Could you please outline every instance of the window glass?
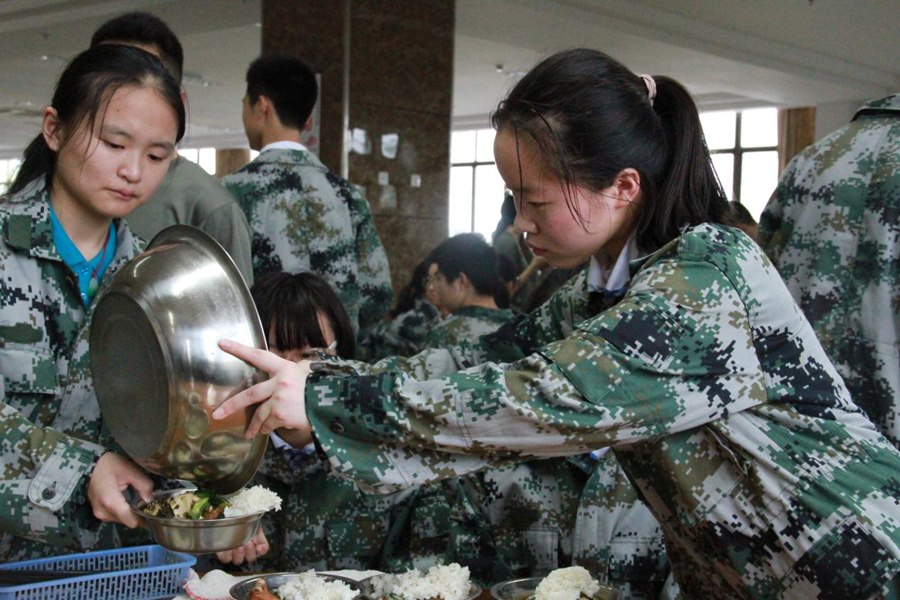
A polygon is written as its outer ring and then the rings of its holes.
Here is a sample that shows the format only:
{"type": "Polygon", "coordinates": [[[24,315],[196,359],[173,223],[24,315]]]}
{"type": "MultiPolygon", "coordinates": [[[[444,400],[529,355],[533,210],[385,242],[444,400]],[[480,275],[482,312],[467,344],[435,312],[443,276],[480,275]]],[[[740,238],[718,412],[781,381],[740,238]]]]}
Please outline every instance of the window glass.
{"type": "Polygon", "coordinates": [[[465,167],[452,167],[450,171],[450,188],[448,224],[448,235],[451,236],[472,231],[472,194],[473,168],[465,167]]]}
{"type": "Polygon", "coordinates": [[[740,200],[757,221],[760,215],[777,184],[778,176],[778,151],[761,151],[759,152],[748,152],[743,155],[742,175],[741,179],[740,200]]]}
{"type": "Polygon", "coordinates": [[[772,147],[777,145],[777,110],[773,108],[745,110],[741,114],[741,147],[772,147]]]}
{"type": "Polygon", "coordinates": [[[501,207],[504,197],[505,185],[495,164],[476,166],[475,173],[475,208],[474,231],[482,234],[489,243],[501,215],[501,207]]]}
{"type": "Polygon", "coordinates": [[[724,190],[729,198],[733,198],[734,178],[734,155],[729,153],[724,153],[720,154],[714,154],[711,156],[712,162],[724,190]]]}
{"type": "Polygon", "coordinates": [[[701,123],[709,150],[724,149],[735,148],[736,126],[736,111],[716,111],[702,113],[700,116],[701,123]]]}
{"type": "Polygon", "coordinates": [[[198,163],[208,174],[215,176],[216,172],[216,148],[200,148],[198,154],[198,163]]]}
{"type": "Polygon", "coordinates": [[[494,162],[493,146],[495,135],[495,131],[492,129],[484,129],[476,131],[476,162],[494,162]]]}
{"type": "Polygon", "coordinates": [[[477,132],[474,130],[467,130],[465,131],[458,131],[452,132],[451,139],[451,148],[450,159],[451,163],[469,163],[474,162],[476,154],[476,136],[477,132]]]}

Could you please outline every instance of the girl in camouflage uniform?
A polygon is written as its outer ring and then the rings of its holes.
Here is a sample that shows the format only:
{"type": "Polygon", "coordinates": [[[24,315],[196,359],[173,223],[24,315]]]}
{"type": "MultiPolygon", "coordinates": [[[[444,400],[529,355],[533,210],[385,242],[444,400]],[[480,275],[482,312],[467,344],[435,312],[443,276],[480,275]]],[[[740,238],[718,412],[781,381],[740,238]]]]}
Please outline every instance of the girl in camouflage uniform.
{"type": "Polygon", "coordinates": [[[0,408],[3,478],[0,482],[0,561],[90,548],[100,519],[135,527],[139,521],[131,512],[121,490],[130,485],[148,498],[153,483],[130,462],[96,443],[100,430],[99,411],[88,372],[86,326],[98,284],[139,251],[138,242],[121,219],[153,194],[165,175],[186,124],[179,86],[155,58],[140,49],[106,44],[78,55],[62,73],[50,106],[44,109],[42,133],[30,144],[9,194],[0,199],[0,370],[4,391],[0,408]]]}
{"type": "Polygon", "coordinates": [[[382,491],[468,472],[507,461],[576,454],[608,446],[661,525],[672,571],[684,597],[695,598],[896,598],[900,579],[900,455],[857,407],[780,277],[757,245],[740,231],[724,224],[729,206],[712,169],[694,104],[684,87],[666,77],[638,76],[600,52],[573,49],[547,58],[517,84],[494,116],[497,167],[520,203],[516,226],[525,232],[530,247],[556,267],[570,267],[590,256],[589,267],[518,324],[481,339],[477,347],[426,352],[381,372],[331,373],[226,341],[221,346],[272,374],[272,378],[230,399],[221,416],[263,399],[268,406],[248,428],[249,433],[285,424],[314,437],[334,468],[382,491]]]}

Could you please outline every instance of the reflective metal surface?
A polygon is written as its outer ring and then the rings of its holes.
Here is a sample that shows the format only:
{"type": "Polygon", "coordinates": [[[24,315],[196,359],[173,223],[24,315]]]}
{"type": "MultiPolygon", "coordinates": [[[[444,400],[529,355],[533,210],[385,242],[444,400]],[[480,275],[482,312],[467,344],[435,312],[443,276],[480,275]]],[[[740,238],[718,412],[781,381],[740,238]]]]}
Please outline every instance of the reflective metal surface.
{"type": "MultiPolygon", "coordinates": [[[[262,579],[266,581],[269,591],[277,593],[279,587],[299,577],[299,573],[276,573],[268,575],[250,578],[243,581],[233,586],[230,590],[230,595],[236,600],[249,600],[251,590],[258,580],[262,579]]],[[[359,591],[359,584],[350,579],[343,577],[321,573],[316,573],[317,577],[323,578],[327,581],[339,581],[346,584],[356,591],[359,591]]],[[[354,598],[363,598],[358,595],[354,598]]]]}
{"type": "Polygon", "coordinates": [[[533,597],[537,585],[543,580],[540,577],[511,580],[498,583],[491,587],[490,592],[492,597],[496,600],[527,600],[533,597]]]}
{"type": "Polygon", "coordinates": [[[219,349],[216,342],[225,337],[258,348],[266,348],[265,336],[247,286],[227,253],[211,238],[196,228],[178,225],[165,230],[155,237],[146,251],[121,268],[98,300],[91,325],[90,356],[94,381],[104,420],[118,443],[142,468],[165,477],[193,481],[202,487],[222,493],[236,491],[251,479],[262,458],[268,436],[245,440],[242,434],[252,414],[252,407],[217,422],[210,415],[225,399],[265,378],[265,374],[219,349]]]}
{"type": "MultiPolygon", "coordinates": [[[[212,553],[237,548],[248,542],[256,532],[265,512],[256,513],[238,517],[204,520],[156,517],[148,515],[141,509],[147,504],[140,500],[131,509],[146,520],[153,536],[158,544],[170,550],[195,554],[212,553]]],[[[184,489],[154,492],[153,499],[159,499],[185,492],[184,489]]]]}

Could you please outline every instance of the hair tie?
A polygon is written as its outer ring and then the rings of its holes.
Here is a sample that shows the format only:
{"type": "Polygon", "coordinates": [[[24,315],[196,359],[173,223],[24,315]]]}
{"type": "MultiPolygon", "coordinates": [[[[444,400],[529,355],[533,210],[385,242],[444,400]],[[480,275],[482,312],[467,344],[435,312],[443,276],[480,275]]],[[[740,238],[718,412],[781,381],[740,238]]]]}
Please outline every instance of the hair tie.
{"type": "Polygon", "coordinates": [[[652,76],[647,74],[640,75],[647,88],[648,92],[648,96],[651,106],[653,105],[653,101],[656,95],[656,83],[652,76]]]}

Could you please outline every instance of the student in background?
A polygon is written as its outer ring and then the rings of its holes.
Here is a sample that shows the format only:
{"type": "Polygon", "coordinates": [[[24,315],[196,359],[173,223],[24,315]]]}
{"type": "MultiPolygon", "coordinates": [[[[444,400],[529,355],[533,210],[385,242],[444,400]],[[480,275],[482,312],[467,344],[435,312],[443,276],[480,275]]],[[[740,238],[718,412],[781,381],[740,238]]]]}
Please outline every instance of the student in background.
{"type": "MultiPolygon", "coordinates": [[[[396,498],[368,495],[360,492],[352,481],[331,472],[312,447],[291,447],[292,430],[275,431],[259,472],[254,481],[276,492],[283,500],[282,511],[265,514],[262,529],[265,535],[255,541],[268,544],[270,551],[264,557],[247,548],[218,553],[220,562],[240,565],[246,562],[248,571],[286,571],[352,569],[378,569],[396,498]]],[[[270,272],[260,277],[251,290],[271,351],[287,360],[294,361],[328,355],[346,358],[355,357],[355,338],[349,318],[337,294],[323,278],[311,272],[292,273],[270,272]]]]}
{"type": "Polygon", "coordinates": [[[900,93],[869,102],[858,110],[850,123],[802,151],[788,165],[761,218],[759,242],[775,264],[845,382],[852,397],[895,446],[900,449],[900,93]]]}
{"type": "Polygon", "coordinates": [[[307,65],[294,57],[267,55],[253,61],[246,72],[247,87],[243,102],[243,125],[251,148],[259,151],[259,156],[236,172],[223,178],[222,182],[237,199],[250,224],[253,237],[252,249],[254,274],[259,277],[270,271],[313,272],[324,278],[341,298],[359,339],[387,314],[393,293],[387,256],[376,229],[368,202],[353,185],[328,170],[317,157],[300,143],[300,135],[306,126],[318,96],[318,83],[307,65]]]}

